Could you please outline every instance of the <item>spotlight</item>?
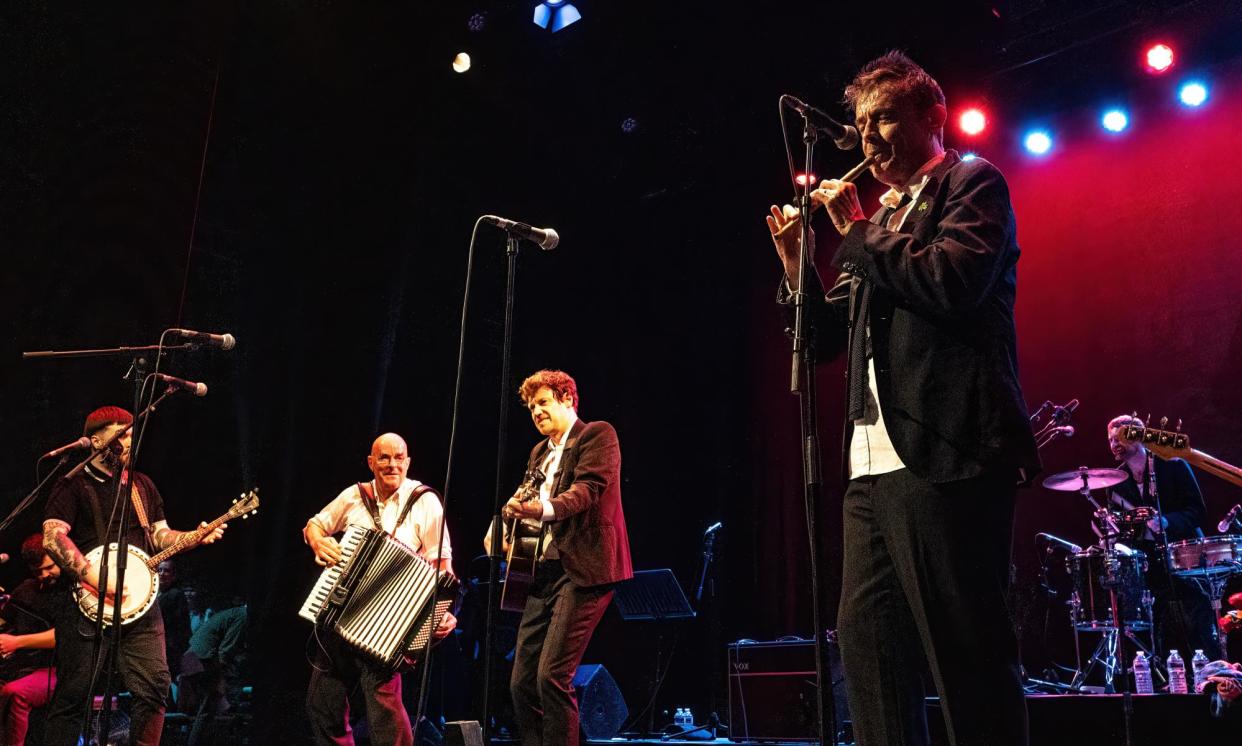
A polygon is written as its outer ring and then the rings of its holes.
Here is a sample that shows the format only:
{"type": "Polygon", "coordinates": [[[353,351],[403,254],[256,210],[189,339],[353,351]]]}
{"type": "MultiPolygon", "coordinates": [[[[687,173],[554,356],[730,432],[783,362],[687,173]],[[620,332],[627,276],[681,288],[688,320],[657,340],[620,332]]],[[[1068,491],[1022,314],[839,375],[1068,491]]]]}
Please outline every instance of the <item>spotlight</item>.
{"type": "Polygon", "coordinates": [[[967,152],[962,155],[961,161],[966,162],[972,161],[978,158],[978,154],[971,152],[967,152]]]}
{"type": "Polygon", "coordinates": [[[452,61],[452,67],[455,72],[459,73],[463,73],[469,70],[471,66],[471,59],[468,53],[464,52],[459,52],[452,61]]]}
{"type": "Polygon", "coordinates": [[[1128,125],[1128,117],[1126,113],[1119,109],[1113,109],[1108,111],[1102,116],[1101,123],[1105,130],[1114,133],[1119,133],[1126,129],[1128,125]]]}
{"type": "Polygon", "coordinates": [[[980,134],[985,128],[987,124],[987,120],[983,111],[977,108],[971,108],[962,113],[959,119],[959,128],[966,134],[972,136],[980,134]]]}
{"type": "Polygon", "coordinates": [[[812,184],[816,183],[816,177],[814,173],[810,174],[798,173],[795,179],[796,183],[801,186],[805,186],[808,182],[812,184]]]}
{"type": "Polygon", "coordinates": [[[1203,104],[1208,98],[1208,90],[1205,84],[1197,81],[1192,81],[1182,85],[1179,91],[1179,98],[1183,104],[1193,107],[1197,107],[1203,104]]]}
{"type": "Polygon", "coordinates": [[[1028,133],[1024,140],[1024,147],[1031,153],[1037,155],[1044,155],[1052,148],[1052,140],[1050,136],[1047,132],[1040,130],[1036,130],[1028,133]]]}
{"type": "Polygon", "coordinates": [[[533,22],[543,28],[556,32],[581,19],[581,15],[577,8],[565,0],[546,0],[535,7],[534,11],[533,22]]]}
{"type": "Polygon", "coordinates": [[[626,117],[621,124],[621,131],[626,134],[631,134],[637,130],[639,125],[638,121],[632,117],[626,117]]]}
{"type": "Polygon", "coordinates": [[[1147,49],[1145,57],[1147,67],[1150,72],[1159,74],[1165,72],[1172,67],[1174,60],[1174,53],[1171,47],[1162,43],[1154,45],[1147,49]]]}
{"type": "Polygon", "coordinates": [[[481,32],[486,27],[486,14],[482,12],[471,14],[467,24],[468,29],[472,32],[481,32]]]}

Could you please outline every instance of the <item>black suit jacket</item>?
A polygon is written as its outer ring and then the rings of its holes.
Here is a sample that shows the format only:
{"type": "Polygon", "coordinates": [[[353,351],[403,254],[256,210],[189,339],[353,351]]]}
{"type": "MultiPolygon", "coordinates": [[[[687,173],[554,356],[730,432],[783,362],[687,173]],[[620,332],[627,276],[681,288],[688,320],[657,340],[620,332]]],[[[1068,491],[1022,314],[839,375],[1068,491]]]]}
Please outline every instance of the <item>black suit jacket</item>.
{"type": "MultiPolygon", "coordinates": [[[[633,576],[627,530],[621,501],[620,478],[621,457],[617,433],[609,423],[601,421],[587,423],[579,419],[570,429],[557,473],[557,480],[551,491],[554,516],[550,529],[565,570],[575,584],[586,587],[619,582],[633,576]]],[[[550,444],[545,438],[532,448],[527,469],[541,465],[550,444]]]]}
{"type": "MultiPolygon", "coordinates": [[[[1157,492],[1163,517],[1168,521],[1166,536],[1170,542],[1196,538],[1202,535],[1201,527],[1206,516],[1206,507],[1197,481],[1189,464],[1181,458],[1167,459],[1153,458],[1157,492]]],[[[1155,499],[1141,493],[1140,486],[1131,478],[1112,488],[1114,492],[1136,506],[1155,506],[1155,499]]]]}
{"type": "MultiPolygon", "coordinates": [[[[856,222],[840,244],[832,263],[843,272],[828,294],[807,289],[816,314],[817,356],[822,360],[846,349],[851,323],[854,278],[872,284],[869,318],[880,408],[897,454],[913,473],[931,482],[942,483],[973,477],[992,469],[1024,469],[1028,478],[1039,470],[1039,460],[1018,378],[1014,313],[1018,251],[1014,216],[1006,182],[998,170],[982,158],[966,162],[949,150],[912,206],[899,233],[875,223],[856,222]]],[[[872,218],[876,222],[890,213],[884,208],[872,218]]]]}

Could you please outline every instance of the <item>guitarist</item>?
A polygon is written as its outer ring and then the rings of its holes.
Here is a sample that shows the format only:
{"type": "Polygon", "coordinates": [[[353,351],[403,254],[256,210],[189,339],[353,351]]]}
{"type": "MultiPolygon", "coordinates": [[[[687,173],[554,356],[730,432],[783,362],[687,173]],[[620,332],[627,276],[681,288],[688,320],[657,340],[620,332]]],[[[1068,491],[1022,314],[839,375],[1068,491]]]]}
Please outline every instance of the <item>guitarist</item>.
{"type": "MultiPolygon", "coordinates": [[[[407,478],[410,462],[407,444],[398,434],[386,433],[374,441],[366,461],[374,479],[349,486],[318,513],[311,517],[304,528],[304,539],[314,553],[316,563],[327,568],[342,560],[341,547],[333,536],[355,523],[388,533],[440,569],[451,573],[451,542],[446,528],[441,539],[444,511],[436,493],[421,482],[407,478]]],[[[308,717],[314,744],[353,744],[348,701],[351,692],[360,688],[363,696],[372,743],[411,746],[414,742],[410,720],[402,701],[401,672],[393,673],[371,664],[333,634],[319,635],[306,701],[308,717]]],[[[435,640],[443,639],[457,626],[455,617],[447,612],[432,635],[435,640]]]]}
{"type": "MultiPolygon", "coordinates": [[[[79,547],[91,550],[113,535],[119,511],[111,511],[117,477],[126,481],[121,498],[129,515],[127,543],[152,554],[175,543],[184,533],[170,529],[165,520],[163,502],[158,490],[148,475],[128,470],[131,436],[127,430],[134,420],[130,412],[109,405],[92,411],[86,419],[83,434],[88,437],[97,453],[84,470],[73,477],[57,482],[46,505],[42,546],[66,576],[95,589],[100,587],[99,568],[88,562],[79,547]],[[119,431],[127,431],[107,450],[101,450],[105,442],[119,431]]],[[[55,632],[58,680],[47,716],[45,743],[58,746],[77,743],[92,678],[94,623],[81,613],[70,589],[57,594],[55,632]]],[[[159,744],[170,681],[166,658],[162,616],[157,605],[123,629],[122,645],[116,653],[116,667],[133,697],[131,716],[132,743],[159,744]]],[[[223,536],[224,524],[205,536],[201,543],[213,543],[223,536]]],[[[112,633],[106,632],[104,661],[112,633]]]]}
{"type": "Polygon", "coordinates": [[[1201,528],[1206,512],[1205,503],[1190,465],[1182,459],[1162,459],[1155,456],[1139,441],[1128,441],[1121,437],[1126,427],[1144,425],[1137,417],[1121,415],[1108,422],[1109,447],[1120,468],[1130,478],[1110,489],[1110,500],[1117,509],[1128,510],[1138,507],[1159,508],[1160,514],[1148,521],[1145,532],[1134,542],[1148,557],[1148,584],[1156,598],[1153,611],[1158,656],[1162,659],[1175,647],[1185,654],[1201,648],[1210,659],[1220,658],[1222,653],[1214,636],[1215,616],[1207,597],[1193,582],[1168,576],[1162,552],[1163,539],[1169,543],[1203,537],[1201,528]]]}
{"type": "Polygon", "coordinates": [[[575,381],[563,371],[541,370],[526,378],[519,393],[543,439],[531,451],[527,469],[540,468],[545,476],[537,500],[522,501],[516,496],[506,503],[501,514],[508,521],[526,517],[544,521],[544,548],[519,625],[510,687],[523,746],[562,744],[576,746],[579,739],[578,708],[572,680],[594,630],[612,598],[614,584],[632,577],[630,551],[620,492],[620,449],[615,429],[605,421],[586,423],[577,417],[579,398],[575,381]]]}

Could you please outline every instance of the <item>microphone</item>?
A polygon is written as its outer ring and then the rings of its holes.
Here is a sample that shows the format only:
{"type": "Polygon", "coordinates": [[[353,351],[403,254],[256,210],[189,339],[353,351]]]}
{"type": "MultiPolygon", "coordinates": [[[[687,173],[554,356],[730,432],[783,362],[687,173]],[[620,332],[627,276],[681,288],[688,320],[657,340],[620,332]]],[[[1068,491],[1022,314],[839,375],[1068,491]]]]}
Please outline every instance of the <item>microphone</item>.
{"type": "Polygon", "coordinates": [[[1080,403],[1077,398],[1071,400],[1063,406],[1055,406],[1051,417],[1053,421],[1059,423],[1064,422],[1068,422],[1073,413],[1078,407],[1080,403]]]}
{"type": "Polygon", "coordinates": [[[1242,503],[1232,507],[1224,517],[1217,525],[1218,532],[1224,533],[1229,531],[1237,516],[1242,510],[1242,503]]]}
{"type": "Polygon", "coordinates": [[[71,450],[91,447],[91,440],[84,436],[70,443],[54,449],[42,455],[39,459],[44,459],[54,457],[71,450]]]}
{"type": "Polygon", "coordinates": [[[715,533],[720,529],[721,529],[723,524],[721,522],[717,522],[707,528],[704,533],[705,536],[711,535],[715,533]]]}
{"type": "Polygon", "coordinates": [[[803,102],[794,96],[786,94],[781,98],[806,119],[808,126],[826,135],[833,140],[834,144],[841,150],[850,150],[858,146],[860,140],[858,131],[855,127],[840,123],[822,111],[803,102]]]}
{"type": "Polygon", "coordinates": [[[537,244],[545,251],[554,249],[559,244],[559,235],[555,230],[550,228],[542,229],[533,227],[527,224],[491,215],[483,215],[481,221],[497,226],[519,238],[528,240],[537,244]]]}
{"type": "Polygon", "coordinates": [[[1055,545],[1073,553],[1079,553],[1083,549],[1078,545],[1050,534],[1041,532],[1036,534],[1036,536],[1045,539],[1051,545],[1055,545]]]}
{"type": "Polygon", "coordinates": [[[206,383],[194,382],[160,373],[154,375],[160,380],[169,385],[170,387],[180,389],[191,393],[198,397],[202,397],[206,395],[208,391],[206,383]]]}
{"type": "Polygon", "coordinates": [[[232,349],[236,346],[236,338],[231,334],[214,334],[185,329],[170,329],[169,332],[182,338],[189,339],[228,351],[232,349]]]}

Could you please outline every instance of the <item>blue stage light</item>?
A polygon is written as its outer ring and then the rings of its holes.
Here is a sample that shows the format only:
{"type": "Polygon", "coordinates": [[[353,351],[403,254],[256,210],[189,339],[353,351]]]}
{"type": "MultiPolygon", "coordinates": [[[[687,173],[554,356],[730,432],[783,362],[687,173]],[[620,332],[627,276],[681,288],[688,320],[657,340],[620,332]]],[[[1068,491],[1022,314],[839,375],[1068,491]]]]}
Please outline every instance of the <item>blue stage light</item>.
{"type": "Polygon", "coordinates": [[[1036,130],[1028,133],[1024,139],[1024,147],[1031,153],[1037,155],[1044,155],[1052,148],[1052,140],[1050,136],[1047,132],[1040,130],[1036,130]]]}
{"type": "Polygon", "coordinates": [[[972,161],[978,158],[977,154],[973,152],[967,152],[962,155],[962,161],[972,161]]]}
{"type": "Polygon", "coordinates": [[[546,0],[535,7],[534,12],[533,22],[543,28],[556,32],[581,19],[581,15],[577,8],[565,0],[546,0]]]}
{"type": "Polygon", "coordinates": [[[1205,84],[1197,81],[1194,81],[1183,84],[1179,91],[1179,98],[1184,105],[1195,107],[1202,105],[1208,99],[1208,90],[1205,84]]]}
{"type": "Polygon", "coordinates": [[[1128,117],[1126,113],[1119,109],[1111,109],[1104,113],[1101,120],[1101,124],[1108,132],[1119,133],[1126,129],[1128,125],[1128,117]]]}

